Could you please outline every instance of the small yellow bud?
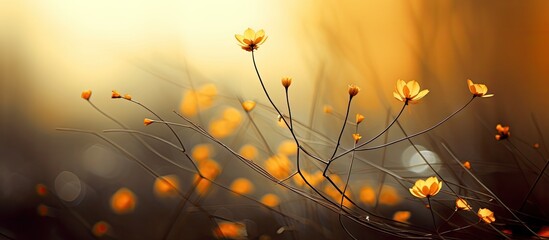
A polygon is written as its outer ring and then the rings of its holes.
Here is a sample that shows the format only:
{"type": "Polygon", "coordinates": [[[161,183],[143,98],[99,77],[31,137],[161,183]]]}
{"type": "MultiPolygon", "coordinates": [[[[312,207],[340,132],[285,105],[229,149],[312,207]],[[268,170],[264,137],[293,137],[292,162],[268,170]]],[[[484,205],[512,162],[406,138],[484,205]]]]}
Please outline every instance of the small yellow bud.
{"type": "Polygon", "coordinates": [[[463,166],[469,170],[471,169],[471,165],[469,161],[467,161],[463,163],[463,166]]]}
{"type": "Polygon", "coordinates": [[[356,114],[356,124],[360,124],[365,118],[364,116],[360,114],[356,114]]]}
{"type": "Polygon", "coordinates": [[[357,95],[359,93],[360,89],[359,87],[354,84],[350,84],[349,86],[348,84],[348,91],[350,96],[353,97],[357,95]]]}
{"type": "Polygon", "coordinates": [[[144,120],[144,125],[147,126],[153,123],[154,121],[154,120],[146,118],[144,120]]]}
{"type": "Polygon", "coordinates": [[[292,81],[292,78],[290,77],[283,77],[281,81],[282,85],[286,88],[287,88],[291,85],[292,81]]]}
{"type": "Polygon", "coordinates": [[[127,100],[131,100],[131,95],[127,94],[126,94],[122,97],[127,100]]]}
{"type": "Polygon", "coordinates": [[[357,142],[363,137],[359,134],[357,133],[353,133],[355,134],[352,134],[353,138],[355,141],[355,143],[359,143],[357,142]]]}
{"type": "Polygon", "coordinates": [[[81,98],[82,98],[89,101],[90,97],[91,97],[92,91],[90,90],[86,90],[81,93],[81,98]]]}
{"type": "Polygon", "coordinates": [[[121,98],[121,96],[116,90],[112,90],[112,93],[111,98],[121,98]]]}
{"type": "Polygon", "coordinates": [[[256,103],[254,101],[248,100],[243,102],[242,101],[242,106],[245,111],[248,112],[252,111],[255,107],[256,103]]]}

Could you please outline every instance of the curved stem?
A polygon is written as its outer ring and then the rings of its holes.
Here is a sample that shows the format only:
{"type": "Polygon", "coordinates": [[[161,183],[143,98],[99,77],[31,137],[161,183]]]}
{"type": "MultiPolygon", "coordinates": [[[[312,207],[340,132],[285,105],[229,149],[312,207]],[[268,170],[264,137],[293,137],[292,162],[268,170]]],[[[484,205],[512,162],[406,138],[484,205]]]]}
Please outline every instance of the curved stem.
{"type": "Polygon", "coordinates": [[[433,126],[424,130],[407,136],[390,142],[388,143],[372,147],[360,149],[356,149],[357,151],[361,151],[372,150],[382,148],[411,138],[421,135],[430,131],[436,128],[441,125],[460,112],[468,106],[475,98],[476,97],[473,97],[463,106],[433,126]]]}
{"type": "MultiPolygon", "coordinates": [[[[338,148],[340,145],[341,138],[343,134],[345,127],[347,123],[349,113],[350,109],[351,102],[353,97],[351,94],[348,102],[346,111],[345,118],[343,122],[343,125],[339,134],[336,146],[332,155],[330,158],[330,163],[331,161],[337,152],[338,148]]],[[[329,165],[328,163],[328,166],[325,168],[327,169],[329,165]]],[[[325,169],[324,174],[326,171],[325,169]]]]}

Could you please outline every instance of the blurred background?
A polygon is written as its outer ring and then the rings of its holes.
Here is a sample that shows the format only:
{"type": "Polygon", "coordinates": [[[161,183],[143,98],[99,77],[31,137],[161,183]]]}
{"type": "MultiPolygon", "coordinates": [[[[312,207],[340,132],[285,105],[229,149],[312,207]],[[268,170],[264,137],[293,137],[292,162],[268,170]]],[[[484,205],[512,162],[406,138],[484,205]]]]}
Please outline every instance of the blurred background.
{"type": "MultiPolygon", "coordinates": [[[[111,89],[126,93],[170,120],[182,122],[172,111],[182,112],[189,92],[213,83],[216,102],[189,118],[206,127],[228,107],[240,108],[239,100],[255,100],[259,107],[252,117],[265,132],[268,145],[263,145],[246,116],[238,129],[221,140],[237,150],[245,144],[255,144],[259,151],[260,166],[269,157],[268,144],[275,149],[289,134],[276,125],[277,114],[263,106],[268,103],[256,78],[250,54],[239,48],[234,37],[248,27],[265,30],[269,38],[256,52],[258,67],[276,104],[285,106],[284,92],[279,79],[284,76],[293,76],[290,97],[293,117],[308,127],[297,130],[320,155],[328,157],[334,147],[328,143],[315,143],[311,128],[335,141],[345,112],[348,84],[357,84],[362,90],[353,102],[350,116],[360,113],[367,117],[360,133],[368,140],[386,126],[388,117],[396,115],[403,104],[391,97],[397,79],[416,80],[430,92],[419,104],[408,107],[399,120],[409,134],[430,127],[466,103],[471,98],[465,80],[486,84],[495,97],[476,100],[462,112],[430,133],[414,139],[433,159],[443,173],[451,174],[451,159],[440,143],[446,144],[460,160],[472,162],[475,174],[513,209],[518,208],[547,159],[548,112],[549,44],[549,1],[440,1],[436,2],[386,1],[201,1],[133,2],[48,0],[44,1],[0,1],[0,135],[0,232],[5,237],[17,239],[89,239],[91,226],[98,221],[107,221],[112,228],[111,237],[123,239],[158,239],[168,232],[168,239],[208,239],[212,232],[207,217],[199,213],[186,215],[175,221],[176,230],[167,230],[179,200],[159,198],[154,193],[153,177],[110,145],[91,135],[56,131],[60,127],[96,130],[121,128],[103,116],[79,96],[83,90],[91,89],[93,103],[132,129],[146,131],[176,142],[168,130],[160,126],[143,127],[143,117],[155,117],[135,104],[110,99],[111,89]],[[114,192],[123,187],[131,189],[139,200],[131,214],[117,214],[108,203],[114,192]],[[513,144],[493,140],[497,123],[511,126],[513,144]],[[40,183],[47,187],[51,197],[46,200],[37,195],[36,185],[40,183]],[[42,203],[49,211],[44,218],[36,210],[42,203]],[[334,108],[331,114],[324,113],[325,105],[334,108]],[[540,144],[539,152],[531,146],[540,144]]],[[[287,239],[313,237],[338,239],[345,236],[337,222],[337,214],[318,209],[305,199],[289,192],[262,178],[218,148],[212,154],[223,169],[216,181],[228,187],[238,176],[248,178],[256,185],[251,197],[257,199],[272,191],[281,198],[280,212],[291,212],[304,219],[320,219],[320,226],[338,226],[326,231],[307,224],[293,226],[293,230],[279,232],[282,226],[289,226],[287,219],[250,205],[254,203],[218,189],[201,200],[212,212],[246,223],[249,238],[287,239]]],[[[398,189],[399,202],[375,210],[391,218],[394,211],[412,211],[410,222],[428,221],[430,215],[415,202],[397,182],[363,164],[357,164],[353,177],[357,196],[362,185],[377,187],[386,184],[398,189]]],[[[427,168],[408,168],[418,158],[406,141],[380,151],[364,152],[364,158],[393,170],[403,177],[413,179],[433,175],[427,168]]],[[[177,175],[185,192],[192,183],[193,175],[164,162],[124,133],[107,133],[110,137],[161,175],[177,175]]],[[[539,218],[533,227],[537,229],[547,224],[547,193],[548,177],[543,176],[524,210],[539,218]]],[[[208,140],[191,131],[183,131],[180,136],[189,149],[208,140]]],[[[150,142],[161,152],[179,161],[181,156],[165,144],[150,142]]],[[[347,173],[348,161],[333,165],[335,173],[347,173]]],[[[343,148],[352,147],[350,127],[344,134],[343,148]]],[[[389,140],[403,137],[396,125],[389,133],[389,140]]],[[[311,173],[316,169],[309,159],[304,165],[311,173]]]]}

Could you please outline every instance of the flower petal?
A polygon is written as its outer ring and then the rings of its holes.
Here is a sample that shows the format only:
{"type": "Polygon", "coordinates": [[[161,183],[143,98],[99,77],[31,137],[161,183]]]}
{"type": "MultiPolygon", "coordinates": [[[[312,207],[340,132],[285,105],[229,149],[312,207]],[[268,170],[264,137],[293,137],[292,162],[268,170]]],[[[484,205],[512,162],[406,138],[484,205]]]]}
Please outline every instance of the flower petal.
{"type": "Polygon", "coordinates": [[[255,33],[255,37],[256,39],[259,38],[263,38],[265,35],[265,33],[263,29],[260,29],[259,31],[255,33]]]}
{"type": "Polygon", "coordinates": [[[412,100],[416,101],[419,100],[429,93],[429,91],[430,90],[426,89],[424,90],[423,90],[416,95],[412,100]]]}
{"type": "Polygon", "coordinates": [[[237,40],[241,45],[245,45],[244,41],[242,40],[244,40],[244,36],[239,34],[235,34],[235,37],[237,40]]]}
{"type": "Polygon", "coordinates": [[[251,40],[255,39],[255,31],[253,29],[249,28],[247,28],[244,33],[244,37],[247,39],[251,40]]]}
{"type": "Polygon", "coordinates": [[[403,92],[403,89],[405,85],[406,87],[406,82],[400,79],[398,79],[397,82],[396,89],[398,93],[403,97],[401,98],[405,98],[406,97],[403,92]]]}
{"type": "Polygon", "coordinates": [[[393,96],[398,100],[404,102],[404,100],[399,93],[395,92],[393,92],[393,96]]]}
{"type": "Polygon", "coordinates": [[[419,93],[420,87],[419,83],[417,81],[413,80],[412,80],[407,83],[408,90],[409,88],[410,92],[410,97],[414,97],[419,93]]]}

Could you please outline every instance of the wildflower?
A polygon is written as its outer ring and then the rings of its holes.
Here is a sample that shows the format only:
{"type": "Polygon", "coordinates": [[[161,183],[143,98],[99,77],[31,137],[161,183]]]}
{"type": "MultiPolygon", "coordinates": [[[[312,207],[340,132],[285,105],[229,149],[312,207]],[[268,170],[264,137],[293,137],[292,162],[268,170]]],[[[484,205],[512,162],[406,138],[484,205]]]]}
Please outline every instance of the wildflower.
{"type": "Polygon", "coordinates": [[[292,78],[290,77],[283,77],[281,81],[282,85],[287,89],[290,86],[292,82],[292,78]]]}
{"type": "Polygon", "coordinates": [[[265,205],[273,208],[274,207],[278,206],[280,201],[279,202],[279,198],[274,194],[267,194],[262,197],[261,202],[265,205]]]}
{"type": "Polygon", "coordinates": [[[467,201],[461,198],[457,198],[455,203],[456,207],[456,210],[463,210],[470,211],[471,209],[470,205],[467,202],[467,201]]]}
{"type": "Polygon", "coordinates": [[[480,208],[477,213],[478,217],[483,221],[487,223],[491,223],[495,221],[494,213],[490,210],[486,208],[480,208]]]}
{"type": "Polygon", "coordinates": [[[132,99],[131,95],[127,94],[126,94],[122,97],[127,100],[131,100],[132,99]]]}
{"type": "Polygon", "coordinates": [[[463,163],[463,165],[466,169],[470,170],[471,169],[471,165],[469,161],[467,161],[463,163]]]}
{"type": "Polygon", "coordinates": [[[440,181],[435,177],[429,177],[429,178],[425,180],[421,179],[417,180],[412,188],[409,189],[410,193],[414,196],[418,198],[420,198],[431,197],[435,195],[441,190],[442,186],[442,181],[440,181]]]}
{"type": "Polygon", "coordinates": [[[111,98],[121,98],[121,97],[120,93],[115,90],[112,90],[112,93],[111,98]]]}
{"type": "Polygon", "coordinates": [[[349,86],[348,84],[348,91],[351,98],[355,96],[359,93],[360,89],[359,87],[354,84],[350,84],[349,86]]]}
{"type": "Polygon", "coordinates": [[[110,225],[104,221],[100,221],[96,223],[95,223],[92,228],[92,232],[96,237],[100,237],[104,235],[109,231],[110,227],[110,225]]]}
{"type": "Polygon", "coordinates": [[[254,186],[248,179],[244,178],[239,178],[235,180],[234,180],[230,187],[233,192],[244,195],[244,194],[248,194],[254,191],[254,186]]]}
{"type": "Polygon", "coordinates": [[[501,124],[497,124],[496,127],[496,131],[497,129],[498,134],[495,135],[495,138],[497,141],[505,139],[511,136],[509,131],[510,127],[508,126],[503,127],[501,124]]]}
{"type": "Polygon", "coordinates": [[[393,220],[404,223],[407,223],[409,218],[411,217],[411,212],[409,211],[396,211],[393,216],[393,220]]]}
{"type": "Polygon", "coordinates": [[[357,113],[356,116],[356,124],[359,124],[366,118],[362,115],[357,113]]]}
{"type": "Polygon", "coordinates": [[[495,94],[487,94],[487,86],[484,84],[476,84],[471,81],[473,80],[468,79],[467,82],[470,92],[476,97],[491,97],[495,94]]]}
{"type": "Polygon", "coordinates": [[[145,126],[147,126],[153,123],[155,121],[151,119],[145,118],[144,121],[143,120],[145,126]]]}
{"type": "Polygon", "coordinates": [[[242,49],[250,52],[255,50],[258,49],[259,45],[263,44],[267,38],[263,29],[260,30],[256,32],[253,29],[249,28],[244,31],[244,35],[236,34],[235,33],[235,37],[237,40],[242,49]]]}
{"type": "Polygon", "coordinates": [[[177,195],[177,191],[179,187],[179,181],[176,175],[169,175],[165,176],[157,177],[154,183],[154,191],[157,197],[172,197],[176,195],[177,195]]]}
{"type": "Polygon", "coordinates": [[[90,90],[86,90],[81,93],[81,98],[82,98],[89,101],[90,97],[91,97],[92,91],[90,90]]]}
{"type": "Polygon", "coordinates": [[[136,197],[134,193],[130,190],[126,188],[122,188],[113,194],[113,195],[110,200],[110,204],[113,211],[118,214],[123,214],[128,213],[133,211],[136,205],[136,197]]]}
{"type": "Polygon", "coordinates": [[[429,93],[429,90],[425,89],[425,90],[420,91],[420,86],[418,82],[414,80],[412,80],[406,83],[404,80],[399,79],[398,81],[397,79],[397,83],[394,93],[393,91],[393,96],[398,100],[406,103],[412,103],[416,102],[422,98],[427,94],[429,93]]]}
{"type": "Polygon", "coordinates": [[[242,101],[242,106],[245,111],[248,112],[252,111],[255,107],[256,103],[254,101],[248,100],[243,102],[242,101]]]}
{"type": "Polygon", "coordinates": [[[359,142],[358,141],[363,137],[359,134],[357,133],[356,133],[352,134],[352,135],[355,142],[355,144],[359,142]]]}

